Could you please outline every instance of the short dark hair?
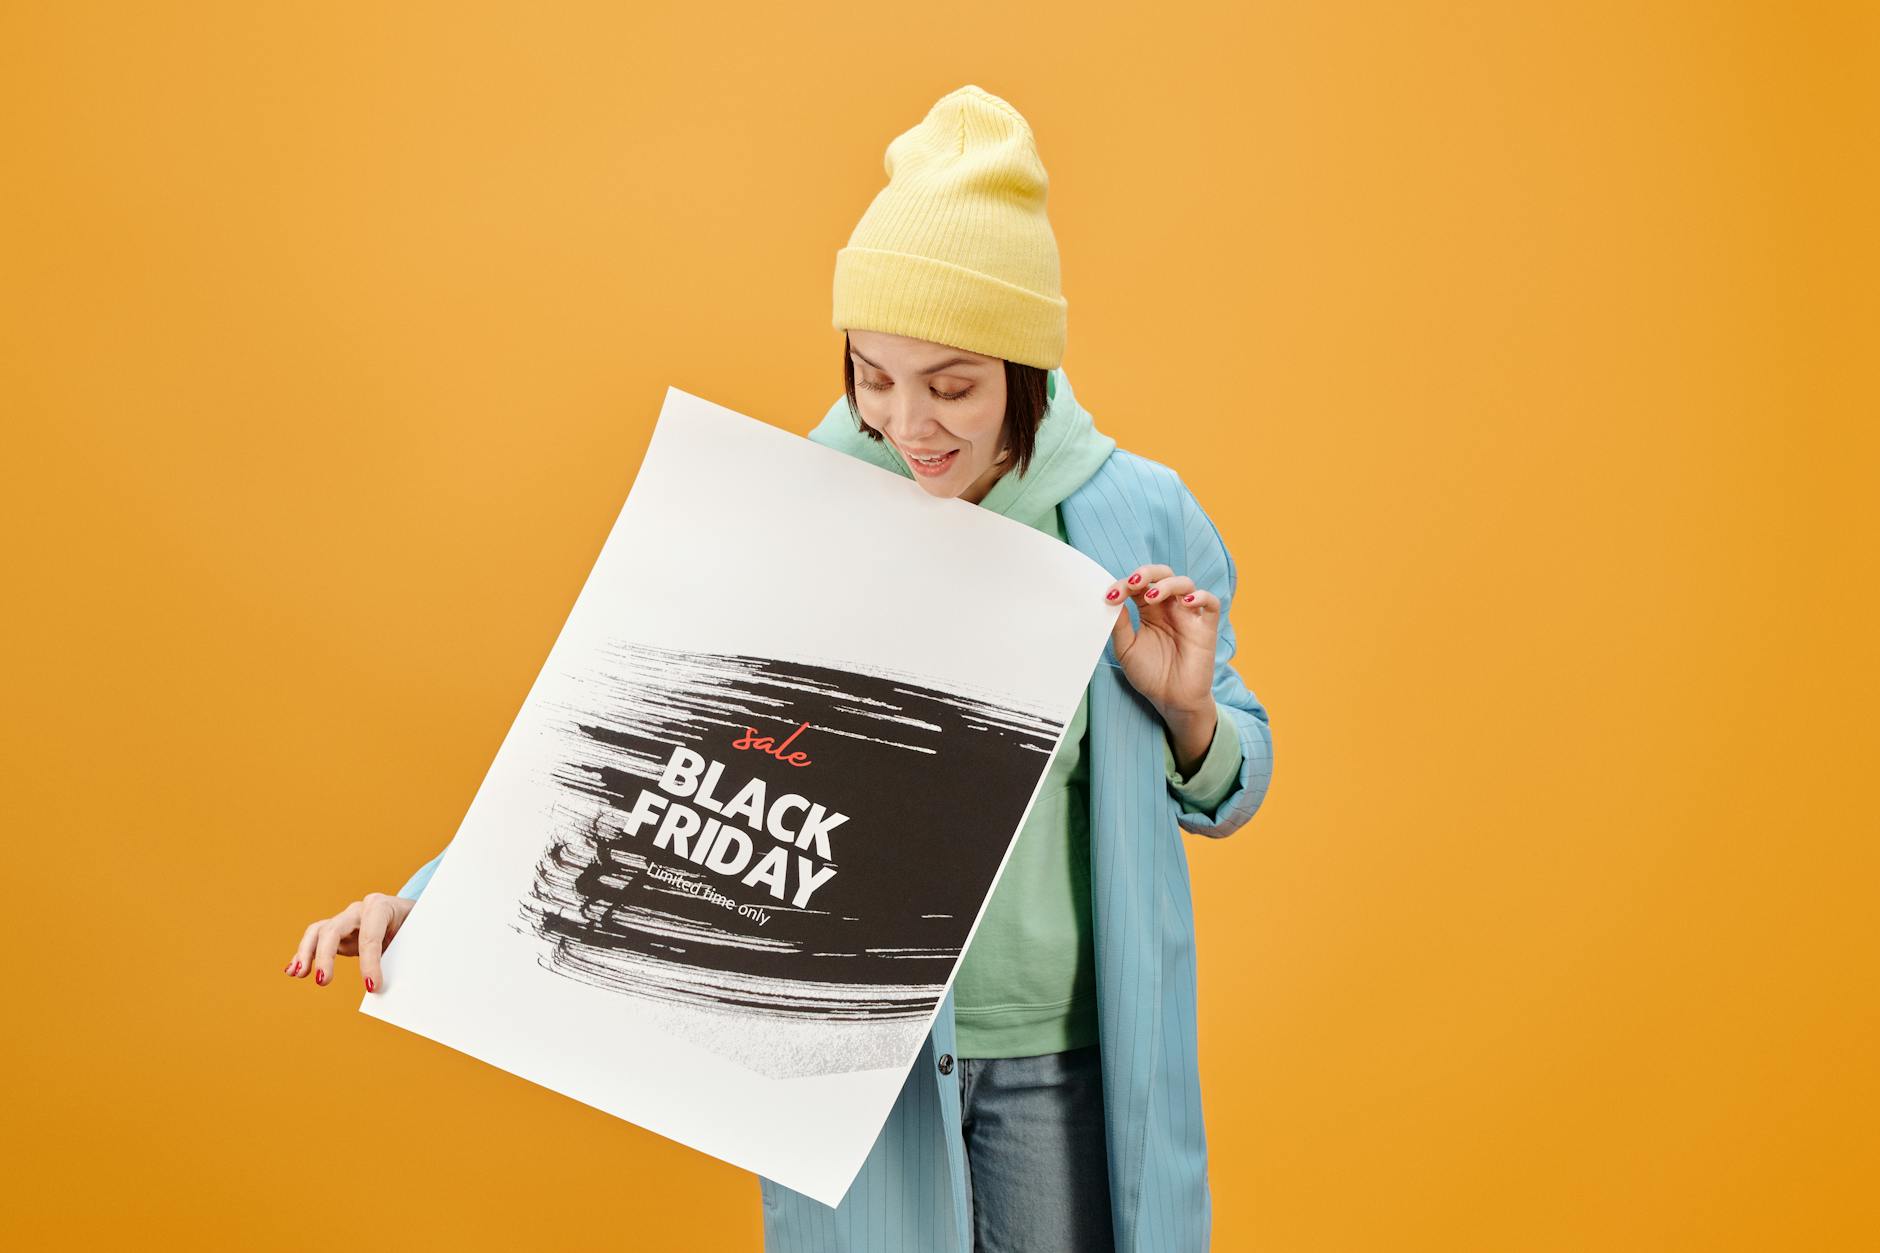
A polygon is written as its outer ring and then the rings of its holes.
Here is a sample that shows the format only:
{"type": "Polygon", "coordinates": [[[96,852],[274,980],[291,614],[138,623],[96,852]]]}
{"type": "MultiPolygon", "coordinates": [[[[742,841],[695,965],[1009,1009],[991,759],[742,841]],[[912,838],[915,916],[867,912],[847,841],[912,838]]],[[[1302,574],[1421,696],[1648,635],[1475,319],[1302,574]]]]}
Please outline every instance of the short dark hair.
{"type": "MultiPolygon", "coordinates": [[[[1048,401],[1047,382],[1048,370],[1004,360],[1007,394],[1003,431],[1005,443],[1014,458],[1012,472],[1024,474],[1035,451],[1037,430],[1045,415],[1048,401]]],[[[845,390],[850,410],[861,433],[879,442],[884,439],[880,433],[862,421],[856,399],[854,366],[848,336],[846,332],[843,362],[845,390]]]]}

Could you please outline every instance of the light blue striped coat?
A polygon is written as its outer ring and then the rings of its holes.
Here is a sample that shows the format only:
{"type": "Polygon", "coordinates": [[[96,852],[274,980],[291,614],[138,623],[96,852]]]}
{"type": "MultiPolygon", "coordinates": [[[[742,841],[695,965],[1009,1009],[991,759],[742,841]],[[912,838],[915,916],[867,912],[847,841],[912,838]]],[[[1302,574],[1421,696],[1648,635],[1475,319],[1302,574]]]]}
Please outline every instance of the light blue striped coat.
{"type": "MultiPolygon", "coordinates": [[[[1161,717],[1127,680],[1108,644],[1088,686],[1091,886],[1112,1216],[1117,1250],[1127,1253],[1190,1253],[1210,1246],[1211,1202],[1197,1058],[1193,918],[1186,854],[1179,830],[1217,838],[1232,834],[1255,814],[1269,787],[1274,752],[1267,712],[1230,663],[1237,645],[1227,614],[1235,591],[1236,567],[1216,527],[1173,469],[1120,448],[1061,505],[1066,541],[1120,578],[1144,563],[1163,563],[1219,596],[1223,608],[1212,692],[1238,727],[1244,757],[1236,785],[1211,812],[1184,811],[1166,779],[1161,717]]],[[[766,1178],[761,1180],[766,1251],[781,1253],[972,1253],[972,1228],[967,1206],[958,1070],[940,1074],[939,1061],[955,1048],[953,998],[950,990],[882,1131],[842,1204],[833,1208],[766,1178]]]]}
{"type": "MultiPolygon", "coordinates": [[[[1184,811],[1167,780],[1160,716],[1126,679],[1108,643],[1088,687],[1091,887],[1112,1220],[1121,1253],[1189,1253],[1210,1246],[1211,1202],[1196,1042],[1196,982],[1192,908],[1183,831],[1219,838],[1231,834],[1255,815],[1270,784],[1273,750],[1267,712],[1230,663],[1237,645],[1227,614],[1235,591],[1236,567],[1216,527],[1174,470],[1118,447],[1090,479],[1061,503],[1066,541],[1120,578],[1142,564],[1163,563],[1219,596],[1223,609],[1212,691],[1237,726],[1244,755],[1237,783],[1212,811],[1184,811]]],[[[870,1154],[842,1203],[834,1209],[767,1178],[760,1179],[766,1251],[782,1253],[972,1253],[972,1228],[967,1206],[953,1007],[950,991],[870,1154]]],[[[418,871],[399,894],[413,898],[429,880],[437,858],[418,871]]]]}

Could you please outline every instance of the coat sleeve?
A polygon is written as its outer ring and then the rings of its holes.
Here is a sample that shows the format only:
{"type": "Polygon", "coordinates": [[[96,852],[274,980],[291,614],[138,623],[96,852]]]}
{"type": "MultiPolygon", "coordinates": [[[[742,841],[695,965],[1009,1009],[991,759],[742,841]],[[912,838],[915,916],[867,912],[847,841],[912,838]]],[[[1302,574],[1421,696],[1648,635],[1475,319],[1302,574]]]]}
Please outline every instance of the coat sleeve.
{"type": "Polygon", "coordinates": [[[1239,730],[1227,706],[1215,700],[1216,726],[1207,751],[1191,775],[1183,776],[1180,772],[1170,731],[1165,725],[1163,741],[1166,780],[1185,810],[1211,810],[1223,800],[1236,784],[1243,755],[1239,740],[1239,730]]]}
{"type": "Polygon", "coordinates": [[[1229,789],[1213,805],[1200,805],[1191,793],[1171,788],[1178,804],[1178,824],[1185,831],[1215,838],[1227,837],[1248,821],[1261,806],[1270,785],[1273,757],[1273,740],[1267,711],[1230,662],[1236,653],[1236,638],[1229,614],[1236,592],[1237,570],[1232,557],[1214,524],[1184,483],[1180,489],[1186,568],[1180,571],[1217,596],[1221,604],[1213,686],[1215,700],[1237,733],[1241,760],[1229,789]]]}
{"type": "Polygon", "coordinates": [[[444,852],[440,851],[437,855],[414,872],[397,894],[401,897],[415,900],[419,898],[426,887],[444,856],[444,852]]]}

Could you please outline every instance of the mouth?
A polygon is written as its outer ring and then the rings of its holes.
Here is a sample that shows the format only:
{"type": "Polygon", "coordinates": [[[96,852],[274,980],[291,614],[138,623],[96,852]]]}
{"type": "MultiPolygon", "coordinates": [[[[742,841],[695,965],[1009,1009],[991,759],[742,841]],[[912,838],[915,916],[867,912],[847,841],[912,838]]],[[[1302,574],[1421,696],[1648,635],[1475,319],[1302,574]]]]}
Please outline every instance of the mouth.
{"type": "Polygon", "coordinates": [[[936,458],[922,458],[903,451],[911,466],[917,474],[931,477],[947,473],[957,456],[959,449],[954,449],[936,458]]]}

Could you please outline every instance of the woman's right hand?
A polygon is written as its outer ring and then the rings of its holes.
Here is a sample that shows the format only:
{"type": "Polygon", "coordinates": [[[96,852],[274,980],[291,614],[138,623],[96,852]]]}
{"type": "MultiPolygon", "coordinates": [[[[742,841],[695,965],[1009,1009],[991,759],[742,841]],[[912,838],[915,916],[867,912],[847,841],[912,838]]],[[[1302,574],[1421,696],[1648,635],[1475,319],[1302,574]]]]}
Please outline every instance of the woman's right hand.
{"type": "Polygon", "coordinates": [[[304,978],[311,974],[316,985],[323,987],[332,984],[335,954],[359,957],[361,974],[368,992],[382,991],[384,984],[380,966],[381,953],[392,941],[416,903],[414,899],[369,892],[362,900],[354,901],[337,914],[308,925],[296,953],[283,969],[289,976],[304,978]]]}

